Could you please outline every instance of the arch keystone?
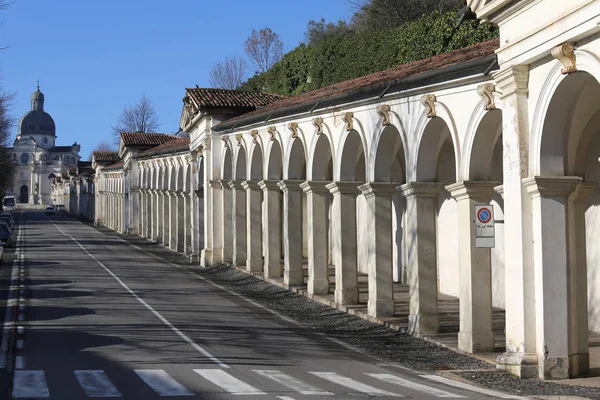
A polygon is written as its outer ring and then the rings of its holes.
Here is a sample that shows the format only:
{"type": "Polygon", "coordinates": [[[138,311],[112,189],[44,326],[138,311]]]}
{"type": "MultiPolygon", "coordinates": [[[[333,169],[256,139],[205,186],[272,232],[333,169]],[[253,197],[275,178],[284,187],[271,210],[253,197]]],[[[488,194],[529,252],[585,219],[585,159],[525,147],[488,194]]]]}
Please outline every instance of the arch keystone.
{"type": "Polygon", "coordinates": [[[493,93],[495,92],[496,88],[492,83],[486,83],[478,86],[477,91],[478,95],[483,99],[485,105],[484,109],[488,111],[496,109],[495,101],[493,93]]]}
{"type": "Polygon", "coordinates": [[[319,135],[323,133],[323,120],[321,117],[317,117],[312,120],[313,125],[315,126],[317,130],[317,134],[319,135]]]}
{"type": "Polygon", "coordinates": [[[436,96],[433,94],[426,94],[428,95],[423,95],[420,100],[421,103],[425,108],[427,112],[427,117],[429,118],[433,118],[437,116],[436,110],[435,107],[435,103],[437,100],[436,96]]]}
{"type": "Polygon", "coordinates": [[[240,146],[241,148],[242,144],[243,134],[239,133],[241,134],[236,134],[236,137],[235,135],[237,142],[239,147],[240,146]]]}
{"type": "Polygon", "coordinates": [[[277,131],[276,126],[269,126],[267,130],[270,136],[270,140],[273,141],[275,141],[276,137],[276,133],[277,131]]]}
{"type": "Polygon", "coordinates": [[[255,144],[258,144],[257,135],[258,137],[258,130],[256,129],[254,129],[250,131],[250,134],[253,140],[254,145],[255,144]]]}
{"type": "Polygon", "coordinates": [[[558,60],[563,66],[560,72],[564,75],[573,73],[577,71],[576,61],[575,48],[574,44],[570,43],[565,43],[552,49],[551,52],[552,56],[558,60]]]}
{"type": "Polygon", "coordinates": [[[354,128],[353,124],[354,125],[353,121],[354,115],[352,112],[347,112],[343,114],[342,118],[346,125],[346,131],[352,131],[354,128]]]}
{"type": "Polygon", "coordinates": [[[297,138],[298,132],[298,123],[296,122],[291,122],[288,124],[288,128],[291,132],[292,136],[293,139],[297,138]]]}
{"type": "Polygon", "coordinates": [[[391,124],[390,117],[390,111],[391,109],[389,105],[385,104],[380,104],[382,105],[377,106],[376,110],[379,114],[382,120],[382,124],[383,126],[387,126],[391,124]]]}

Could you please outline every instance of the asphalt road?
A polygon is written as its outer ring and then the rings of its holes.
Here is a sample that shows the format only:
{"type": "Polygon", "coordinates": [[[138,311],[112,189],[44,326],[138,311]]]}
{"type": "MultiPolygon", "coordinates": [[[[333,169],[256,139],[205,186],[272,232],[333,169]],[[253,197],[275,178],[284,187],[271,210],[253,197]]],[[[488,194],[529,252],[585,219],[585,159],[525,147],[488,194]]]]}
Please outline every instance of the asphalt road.
{"type": "Polygon", "coordinates": [[[22,214],[22,249],[24,257],[24,274],[21,309],[18,318],[16,361],[11,393],[2,398],[45,398],[66,400],[105,397],[148,400],[174,396],[202,399],[238,399],[244,395],[260,399],[361,399],[373,397],[402,398],[517,398],[512,396],[479,392],[467,389],[458,382],[456,387],[436,376],[422,374],[368,356],[300,326],[286,318],[146,253],[115,237],[107,236],[82,223],[63,216],[48,217],[39,212],[27,211],[22,214]]]}

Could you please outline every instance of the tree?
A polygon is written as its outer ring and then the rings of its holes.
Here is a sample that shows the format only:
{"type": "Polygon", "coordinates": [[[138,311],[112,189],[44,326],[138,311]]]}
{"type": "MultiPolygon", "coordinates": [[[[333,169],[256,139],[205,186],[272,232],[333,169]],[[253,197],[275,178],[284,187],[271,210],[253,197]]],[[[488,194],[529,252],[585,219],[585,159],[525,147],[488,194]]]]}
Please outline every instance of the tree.
{"type": "Polygon", "coordinates": [[[7,189],[11,187],[15,171],[15,165],[12,157],[11,136],[11,129],[14,123],[14,119],[9,114],[9,109],[14,98],[14,94],[9,94],[5,92],[0,87],[0,194],[3,195],[7,192],[7,189]]]}
{"type": "Polygon", "coordinates": [[[344,20],[340,20],[336,23],[331,22],[327,23],[323,17],[319,21],[311,20],[308,23],[307,29],[305,33],[305,42],[309,45],[314,44],[330,36],[344,36],[353,33],[354,31],[353,27],[344,20]]]}
{"type": "Polygon", "coordinates": [[[258,69],[258,72],[265,72],[281,59],[283,55],[283,43],[280,38],[279,35],[267,27],[259,31],[253,30],[251,34],[245,41],[245,52],[258,69]]]}
{"type": "Polygon", "coordinates": [[[112,127],[115,143],[119,142],[121,132],[137,132],[146,133],[155,132],[160,125],[157,113],[150,99],[144,95],[134,105],[126,106],[119,118],[116,125],[112,127]]]}
{"type": "Polygon", "coordinates": [[[213,65],[209,75],[209,82],[212,87],[217,88],[235,90],[246,80],[247,63],[242,57],[234,56],[230,58],[228,56],[224,61],[220,61],[213,65]]]}

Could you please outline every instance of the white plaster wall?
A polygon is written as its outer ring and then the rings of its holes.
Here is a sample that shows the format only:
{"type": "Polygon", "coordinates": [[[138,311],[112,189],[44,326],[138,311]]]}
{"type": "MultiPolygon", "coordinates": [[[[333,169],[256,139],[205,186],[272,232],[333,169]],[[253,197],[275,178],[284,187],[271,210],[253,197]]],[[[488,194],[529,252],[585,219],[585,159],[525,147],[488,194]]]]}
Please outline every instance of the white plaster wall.
{"type": "Polygon", "coordinates": [[[491,249],[491,264],[492,286],[492,304],[494,307],[505,308],[505,277],[504,230],[504,218],[503,207],[504,203],[500,194],[495,194],[492,199],[491,204],[494,208],[495,228],[495,247],[491,249]]]}
{"type": "Polygon", "coordinates": [[[367,199],[362,195],[357,196],[357,224],[358,256],[358,271],[365,274],[368,272],[367,263],[367,239],[368,235],[367,226],[367,199]]]}
{"type": "MultiPolygon", "coordinates": [[[[594,194],[588,198],[585,217],[586,231],[587,269],[588,289],[588,307],[589,329],[593,331],[600,331],[600,222],[600,189],[597,189],[594,194]]],[[[586,160],[585,181],[592,182],[600,183],[600,163],[598,160],[600,156],[600,129],[591,143],[586,160]]]]}

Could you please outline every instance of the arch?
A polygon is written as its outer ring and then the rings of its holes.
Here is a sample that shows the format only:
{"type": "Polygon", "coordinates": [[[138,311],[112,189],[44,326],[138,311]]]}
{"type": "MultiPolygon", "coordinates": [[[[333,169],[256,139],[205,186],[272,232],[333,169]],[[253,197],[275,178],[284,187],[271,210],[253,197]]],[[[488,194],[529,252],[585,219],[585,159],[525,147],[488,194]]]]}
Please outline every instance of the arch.
{"type": "Polygon", "coordinates": [[[492,163],[497,142],[502,133],[502,113],[500,109],[485,111],[481,115],[476,126],[472,131],[468,131],[463,154],[464,165],[462,169],[462,179],[467,180],[491,180],[492,172],[492,163]]]}
{"type": "Polygon", "coordinates": [[[252,154],[250,162],[250,179],[256,181],[263,180],[263,156],[261,144],[255,143],[251,150],[251,154],[252,154]]]}
{"type": "Polygon", "coordinates": [[[22,185],[20,188],[19,202],[22,203],[28,203],[29,199],[29,189],[27,185],[22,185]]]}
{"type": "Polygon", "coordinates": [[[223,162],[221,170],[222,172],[221,178],[224,180],[231,180],[232,178],[233,161],[232,156],[232,152],[229,146],[228,145],[225,149],[223,157],[223,162]]]}
{"type": "Polygon", "coordinates": [[[561,103],[569,109],[575,104],[571,102],[576,98],[572,85],[581,84],[580,80],[593,81],[589,80],[590,75],[597,85],[600,80],[600,60],[591,53],[576,49],[575,53],[578,72],[564,76],[561,72],[562,64],[556,60],[542,87],[533,116],[532,123],[531,139],[529,151],[529,163],[530,175],[554,174],[564,174],[566,169],[566,157],[562,155],[550,154],[566,150],[563,143],[552,145],[551,140],[546,140],[541,136],[557,136],[557,133],[545,134],[545,126],[549,127],[551,131],[556,131],[558,127],[547,124],[552,117],[559,118],[551,123],[565,123],[563,116],[552,115],[558,110],[560,115],[565,113],[560,108],[561,103]],[[545,141],[546,148],[542,151],[542,141],[545,141]]]}
{"type": "Polygon", "coordinates": [[[242,145],[238,150],[235,165],[235,173],[234,180],[242,180],[242,181],[247,179],[247,165],[245,148],[242,145]]]}
{"type": "Polygon", "coordinates": [[[430,119],[420,135],[415,158],[413,160],[413,172],[414,181],[422,182],[441,181],[438,175],[438,166],[442,153],[447,159],[449,152],[453,155],[454,160],[448,162],[448,166],[452,166],[454,170],[450,172],[445,168],[444,171],[449,178],[444,180],[449,183],[454,182],[459,178],[458,170],[459,160],[457,157],[457,150],[452,139],[452,135],[449,126],[443,118],[439,117],[435,117],[430,119]]]}
{"type": "Polygon", "coordinates": [[[171,190],[176,190],[177,175],[176,174],[176,166],[172,164],[170,164],[169,169],[169,185],[168,189],[171,190]]]}
{"type": "Polygon", "coordinates": [[[270,180],[281,180],[283,177],[283,156],[281,148],[280,142],[276,140],[271,143],[269,154],[267,166],[267,174],[266,178],[270,180]]]}
{"type": "Polygon", "coordinates": [[[335,175],[338,176],[340,181],[357,181],[366,182],[366,167],[367,163],[365,159],[365,143],[362,136],[355,130],[351,130],[345,135],[345,139],[341,147],[340,158],[339,156],[335,175]]]}
{"type": "Polygon", "coordinates": [[[306,158],[305,147],[303,142],[300,138],[296,138],[291,141],[290,148],[288,152],[289,155],[287,171],[287,179],[294,180],[306,180],[306,158]]]}
{"type": "Polygon", "coordinates": [[[162,191],[163,190],[167,189],[168,180],[168,176],[166,172],[166,167],[165,165],[161,165],[159,172],[159,187],[162,191]]]}
{"type": "Polygon", "coordinates": [[[377,141],[374,145],[374,151],[372,161],[372,180],[383,182],[406,182],[406,157],[404,145],[400,132],[395,125],[387,125],[378,136],[377,141]]]}
{"type": "Polygon", "coordinates": [[[333,181],[333,174],[332,165],[333,161],[331,145],[329,138],[325,134],[321,134],[317,138],[314,144],[311,159],[310,175],[309,179],[315,181],[333,181]]]}
{"type": "Polygon", "coordinates": [[[184,182],[183,191],[187,193],[190,193],[192,189],[192,173],[190,164],[184,163],[182,167],[183,171],[184,178],[184,182]]]}
{"type": "Polygon", "coordinates": [[[177,178],[176,183],[175,190],[179,192],[184,190],[184,174],[183,165],[182,165],[178,163],[176,169],[176,174],[177,178]]]}

